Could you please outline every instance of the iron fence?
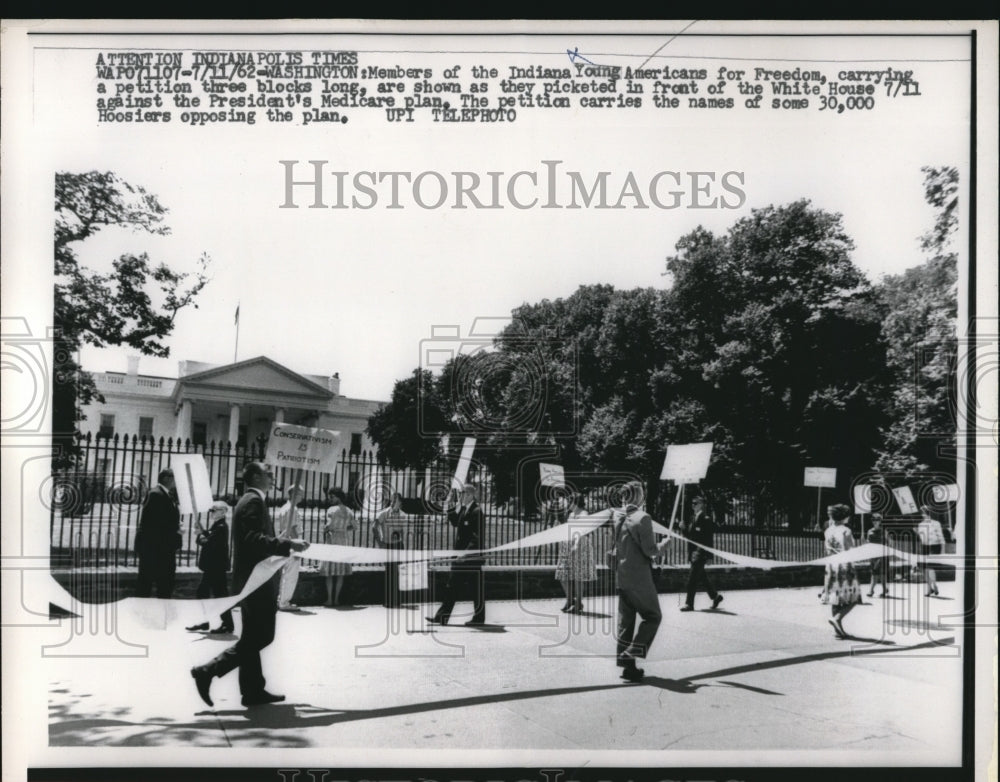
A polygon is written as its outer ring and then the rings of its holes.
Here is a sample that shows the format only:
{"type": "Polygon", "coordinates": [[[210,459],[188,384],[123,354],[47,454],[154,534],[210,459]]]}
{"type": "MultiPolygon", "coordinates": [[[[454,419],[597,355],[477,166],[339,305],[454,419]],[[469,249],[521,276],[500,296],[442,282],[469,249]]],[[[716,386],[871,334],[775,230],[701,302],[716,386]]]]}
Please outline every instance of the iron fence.
{"type": "MultiPolygon", "coordinates": [[[[80,441],[80,455],[76,465],[53,476],[49,500],[52,561],[71,566],[136,566],[134,542],[143,503],[159,472],[170,465],[174,455],[197,453],[204,457],[214,497],[234,505],[243,490],[241,474],[246,462],[264,459],[265,443],[205,443],[126,436],[99,439],[88,436],[80,441]]],[[[423,470],[389,469],[370,452],[343,452],[332,473],[300,472],[285,468],[275,470],[275,488],[266,499],[271,508],[283,504],[288,489],[297,478],[306,495],[299,507],[299,524],[303,537],[312,542],[322,542],[329,488],[342,490],[358,521],[348,540],[352,546],[375,547],[374,524],[376,514],[388,505],[394,492],[402,494],[405,519],[397,523],[405,549],[449,549],[454,533],[439,505],[451,482],[454,465],[442,462],[423,470]]],[[[717,548],[745,555],[803,562],[823,555],[822,533],[817,530],[795,531],[788,529],[788,511],[764,505],[757,497],[734,496],[715,504],[717,548]]],[[[468,476],[479,483],[486,528],[486,548],[501,545],[540,531],[553,524],[553,514],[515,499],[498,498],[493,477],[483,467],[468,476]]],[[[488,563],[500,566],[556,566],[559,545],[553,544],[530,549],[492,554],[488,563]]],[[[188,515],[181,517],[182,541],[177,564],[191,567],[196,563],[198,524],[207,520],[188,515]]],[[[663,565],[683,565],[687,560],[686,545],[677,540],[669,545],[660,560],[663,565]]],[[[602,563],[612,537],[610,528],[595,531],[591,537],[597,563],[602,563]]],[[[674,488],[665,484],[655,487],[656,509],[668,519],[674,488]]],[[[588,491],[584,496],[588,512],[606,507],[601,491],[588,491]]]]}

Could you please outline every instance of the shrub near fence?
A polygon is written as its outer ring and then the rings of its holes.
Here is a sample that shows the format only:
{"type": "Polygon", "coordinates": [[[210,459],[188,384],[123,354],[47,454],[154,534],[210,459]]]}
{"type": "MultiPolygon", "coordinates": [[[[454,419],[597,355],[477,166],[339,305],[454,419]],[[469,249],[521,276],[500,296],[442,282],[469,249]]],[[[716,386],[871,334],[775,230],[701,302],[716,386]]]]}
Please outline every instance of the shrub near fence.
{"type": "MultiPolygon", "coordinates": [[[[234,505],[243,490],[241,474],[246,462],[264,459],[264,444],[237,445],[129,437],[93,439],[89,435],[81,441],[81,456],[76,467],[54,475],[49,493],[51,556],[55,567],[135,567],[134,540],[143,501],[161,469],[169,467],[175,454],[197,453],[204,456],[214,497],[234,505]]],[[[380,464],[372,453],[343,453],[334,473],[304,473],[300,479],[306,494],[298,512],[303,536],[312,542],[322,543],[327,488],[342,489],[358,520],[350,540],[352,546],[374,547],[373,522],[378,511],[387,506],[393,491],[404,495],[403,511],[409,515],[402,529],[405,547],[413,549],[449,549],[454,533],[434,499],[434,489],[449,486],[453,465],[442,463],[427,470],[391,470],[380,464]]],[[[783,510],[764,507],[757,498],[734,497],[715,510],[720,523],[715,540],[716,548],[750,556],[793,561],[814,559],[823,555],[822,534],[818,531],[790,532],[777,526],[788,523],[783,510]]],[[[483,470],[469,476],[481,484],[487,547],[499,546],[545,529],[544,516],[513,501],[495,502],[493,478],[483,470]]],[[[493,554],[488,564],[504,567],[554,567],[558,557],[557,543],[531,549],[493,554]]],[[[193,567],[196,562],[198,529],[194,515],[181,517],[183,542],[177,564],[193,567]]],[[[275,490],[266,498],[271,508],[284,504],[284,493],[295,478],[292,470],[275,470],[275,490]]],[[[675,540],[660,559],[665,566],[683,566],[687,563],[686,544],[675,540]]],[[[592,533],[596,560],[600,565],[611,542],[611,531],[607,528],[592,533]]],[[[589,512],[603,508],[600,492],[587,494],[589,512]]],[[[671,488],[665,486],[661,496],[667,499],[671,488]]]]}

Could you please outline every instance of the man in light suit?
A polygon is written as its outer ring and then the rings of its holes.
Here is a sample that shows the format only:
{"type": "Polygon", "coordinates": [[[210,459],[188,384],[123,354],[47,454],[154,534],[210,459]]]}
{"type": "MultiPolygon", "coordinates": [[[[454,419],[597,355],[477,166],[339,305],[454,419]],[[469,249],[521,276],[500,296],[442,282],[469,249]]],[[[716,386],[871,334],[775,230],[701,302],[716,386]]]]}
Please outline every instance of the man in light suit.
{"type": "MultiPolygon", "coordinates": [[[[471,600],[474,605],[474,616],[464,625],[472,627],[485,625],[485,593],[482,567],[485,561],[480,557],[471,556],[454,561],[445,582],[442,597],[442,604],[433,616],[427,617],[427,621],[433,624],[447,625],[456,602],[460,600],[471,600]]],[[[456,528],[454,550],[480,550],[484,548],[485,534],[483,513],[478,503],[478,486],[471,483],[462,488],[461,505],[457,510],[446,510],[449,523],[456,528]]]]}
{"type": "Polygon", "coordinates": [[[182,546],[179,510],[173,496],[175,485],[174,472],[170,469],[163,469],[158,476],[158,483],[149,493],[142,510],[136,535],[135,548],[138,558],[138,571],[136,595],[140,597],[151,597],[154,584],[158,598],[171,598],[174,586],[176,567],[176,553],[182,546]]]}
{"type": "MultiPolygon", "coordinates": [[[[190,669],[199,694],[208,706],[213,706],[209,693],[212,677],[220,677],[239,667],[239,682],[243,706],[253,706],[284,701],[284,696],[270,693],[266,690],[259,652],[273,641],[275,631],[279,572],[275,574],[270,580],[245,598],[241,603],[242,631],[238,641],[207,664],[190,669]]],[[[275,536],[274,526],[266,507],[266,494],[273,486],[273,476],[269,467],[255,462],[247,465],[243,474],[247,490],[236,506],[233,519],[233,590],[238,593],[243,589],[255,566],[272,555],[289,556],[292,551],[305,551],[310,544],[303,540],[281,540],[275,536]]]]}
{"type": "Polygon", "coordinates": [[[625,507],[613,512],[617,590],[619,595],[617,633],[617,665],[623,668],[622,678],[634,682],[642,681],[645,672],[637,667],[635,660],[645,658],[657,632],[662,616],[651,564],[662,549],[655,542],[651,517],[638,507],[642,488],[634,483],[625,488],[625,507]],[[637,614],[642,620],[636,632],[635,626],[637,614]]]}

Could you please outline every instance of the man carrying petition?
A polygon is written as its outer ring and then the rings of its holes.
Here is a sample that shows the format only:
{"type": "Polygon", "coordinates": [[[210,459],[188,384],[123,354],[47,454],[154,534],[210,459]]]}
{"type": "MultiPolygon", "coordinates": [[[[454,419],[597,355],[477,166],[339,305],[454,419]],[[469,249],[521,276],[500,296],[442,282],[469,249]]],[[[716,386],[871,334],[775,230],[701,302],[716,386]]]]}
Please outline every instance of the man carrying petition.
{"type": "MultiPolygon", "coordinates": [[[[208,663],[191,669],[199,695],[209,707],[213,705],[209,692],[212,679],[226,674],[235,668],[239,668],[239,682],[243,706],[253,706],[284,701],[284,696],[267,692],[261,666],[260,651],[273,641],[276,623],[279,570],[264,584],[246,597],[241,603],[242,631],[239,641],[208,663]]],[[[282,540],[276,537],[273,523],[267,511],[266,494],[273,486],[273,476],[269,467],[257,462],[247,464],[243,474],[246,492],[236,505],[233,520],[233,590],[238,593],[243,589],[256,565],[272,555],[288,556],[294,551],[304,551],[310,546],[307,541],[295,539],[282,540]]]]}
{"type": "Polygon", "coordinates": [[[640,682],[644,676],[644,671],[636,666],[636,660],[646,657],[662,619],[662,615],[652,569],[653,562],[667,541],[659,546],[655,542],[651,516],[641,509],[642,487],[635,482],[623,488],[621,501],[623,506],[613,512],[612,521],[614,528],[614,557],[619,598],[617,632],[617,665],[623,668],[621,677],[631,682],[640,682]],[[637,614],[641,621],[637,631],[635,627],[637,614]]]}

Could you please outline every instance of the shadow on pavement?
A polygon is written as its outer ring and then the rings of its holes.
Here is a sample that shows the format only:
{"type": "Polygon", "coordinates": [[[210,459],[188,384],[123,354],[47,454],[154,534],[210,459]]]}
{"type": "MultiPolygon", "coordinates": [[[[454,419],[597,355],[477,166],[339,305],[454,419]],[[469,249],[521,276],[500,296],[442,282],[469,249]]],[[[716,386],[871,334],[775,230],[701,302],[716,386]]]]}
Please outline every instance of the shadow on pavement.
{"type": "Polygon", "coordinates": [[[223,641],[230,643],[238,638],[234,631],[231,633],[220,633],[214,634],[204,633],[200,633],[200,637],[191,639],[195,642],[208,641],[223,641]]]}
{"type": "MultiPolygon", "coordinates": [[[[904,651],[914,651],[924,649],[929,649],[954,643],[954,637],[928,642],[910,646],[887,645],[883,648],[865,649],[853,649],[845,651],[825,652],[782,659],[765,661],[727,668],[686,677],[686,681],[718,677],[785,667],[838,658],[863,656],[904,651]]],[[[854,637],[846,640],[867,641],[878,644],[883,642],[854,637]]]]}
{"type": "Polygon", "coordinates": [[[193,738],[192,734],[218,741],[218,729],[235,732],[229,739],[235,738],[239,743],[254,742],[269,736],[269,742],[261,742],[259,746],[308,746],[308,741],[300,736],[288,737],[268,732],[284,728],[297,729],[331,726],[342,723],[537,698],[616,689],[632,685],[623,683],[524,691],[512,693],[492,694],[401,705],[368,710],[336,710],[305,704],[281,704],[240,709],[205,710],[195,713],[195,717],[214,717],[216,721],[175,722],[165,719],[138,721],[92,717],[68,720],[49,725],[50,744],[54,746],[78,746],[94,743],[94,728],[143,729],[141,733],[128,735],[116,740],[109,736],[99,743],[122,745],[158,745],[169,736],[172,742],[183,736],[193,738]]]}
{"type": "Polygon", "coordinates": [[[859,636],[848,633],[844,640],[859,641],[875,645],[890,646],[896,647],[898,645],[893,641],[885,639],[877,639],[859,636]]]}
{"type": "Polygon", "coordinates": [[[779,692],[774,691],[741,683],[729,681],[720,681],[719,684],[746,690],[760,694],[784,696],[784,694],[779,692]]]}
{"type": "Polygon", "coordinates": [[[702,687],[711,686],[707,684],[694,684],[687,680],[677,680],[654,676],[647,676],[637,683],[653,686],[665,690],[682,694],[692,694],[702,687]]]}
{"type": "MultiPolygon", "coordinates": [[[[336,724],[527,700],[613,690],[634,686],[626,681],[606,684],[493,693],[405,704],[372,709],[343,710],[304,704],[280,704],[241,709],[204,710],[195,714],[195,721],[174,722],[168,718],[156,717],[145,720],[128,720],[131,709],[127,707],[116,708],[109,714],[93,714],[70,717],[70,706],[79,704],[79,697],[73,703],[49,706],[49,742],[51,746],[116,745],[158,746],[162,744],[219,742],[222,729],[222,742],[281,747],[313,745],[300,734],[287,736],[273,734],[274,729],[296,729],[331,726],[336,724]]],[[[697,680],[713,679],[834,659],[933,648],[954,643],[954,637],[910,646],[891,645],[873,648],[826,652],[752,663],[696,674],[677,680],[654,676],[647,676],[642,683],[680,694],[692,694],[702,687],[724,685],[766,695],[782,695],[766,689],[730,681],[696,684],[697,680]]],[[[877,644],[877,640],[854,638],[877,644]]]]}

